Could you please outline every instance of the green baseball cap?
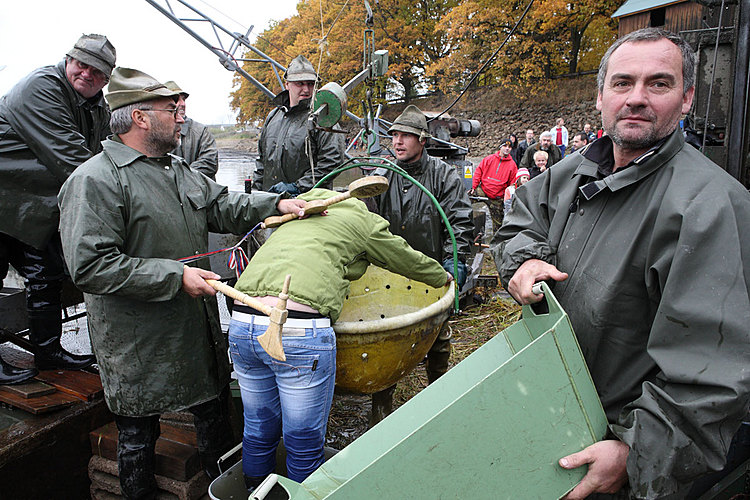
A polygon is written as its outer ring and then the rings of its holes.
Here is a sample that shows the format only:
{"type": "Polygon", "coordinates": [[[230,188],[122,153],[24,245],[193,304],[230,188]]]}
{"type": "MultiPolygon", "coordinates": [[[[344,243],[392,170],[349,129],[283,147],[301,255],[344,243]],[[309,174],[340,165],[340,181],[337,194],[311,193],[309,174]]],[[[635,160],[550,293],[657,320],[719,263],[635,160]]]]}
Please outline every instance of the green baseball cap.
{"type": "Polygon", "coordinates": [[[116,109],[132,104],[165,97],[177,97],[182,92],[172,90],[149,75],[138,70],[129,68],[117,67],[113,72],[108,87],[108,93],[104,95],[112,111],[116,109]]]}
{"type": "Polygon", "coordinates": [[[95,34],[84,34],[78,40],[73,47],[66,55],[72,57],[82,62],[99,70],[103,73],[108,76],[112,73],[116,63],[116,51],[113,45],[109,41],[106,36],[95,34]]]}

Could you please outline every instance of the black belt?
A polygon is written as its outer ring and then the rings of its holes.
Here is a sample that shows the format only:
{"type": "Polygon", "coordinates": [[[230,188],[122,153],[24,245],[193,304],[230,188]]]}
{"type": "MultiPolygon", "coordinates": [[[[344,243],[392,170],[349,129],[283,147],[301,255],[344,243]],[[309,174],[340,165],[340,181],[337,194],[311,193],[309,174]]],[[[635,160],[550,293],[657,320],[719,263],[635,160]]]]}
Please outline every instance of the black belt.
{"type": "MultiPolygon", "coordinates": [[[[288,318],[305,319],[321,319],[326,317],[317,312],[309,312],[293,310],[288,309],[288,318]]],[[[266,314],[251,307],[243,304],[239,304],[235,303],[233,306],[233,311],[237,311],[258,316],[267,316],[266,314]]]]}

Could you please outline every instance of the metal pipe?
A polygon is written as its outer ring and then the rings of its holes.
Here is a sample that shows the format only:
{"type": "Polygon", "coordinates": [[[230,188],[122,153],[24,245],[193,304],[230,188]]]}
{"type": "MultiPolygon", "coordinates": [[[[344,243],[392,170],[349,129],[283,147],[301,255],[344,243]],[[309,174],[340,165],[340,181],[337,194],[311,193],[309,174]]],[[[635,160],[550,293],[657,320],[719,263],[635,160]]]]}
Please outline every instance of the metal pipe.
{"type": "Polygon", "coordinates": [[[711,100],[713,86],[715,78],[717,60],[718,58],[718,52],[721,30],[722,19],[724,7],[724,0],[722,0],[720,10],[718,24],[716,31],[716,36],[714,57],[709,88],[706,105],[706,112],[705,117],[701,150],[705,155],[705,149],[707,137],[708,122],[711,100]]]}
{"type": "MultiPolygon", "coordinates": [[[[187,33],[218,57],[225,68],[231,71],[236,71],[249,80],[266,95],[271,98],[275,97],[275,93],[270,90],[257,80],[250,75],[239,66],[227,51],[215,47],[204,39],[204,38],[189,27],[179,18],[169,11],[164,8],[155,0],[146,0],[146,2],[156,9],[176,24],[187,33]]],[[[243,45],[263,58],[273,66],[278,66],[283,69],[285,68],[262,52],[250,45],[242,41],[243,45]]],[[[237,39],[237,35],[230,32],[221,26],[211,21],[211,25],[215,28],[218,28],[233,38],[237,39]]],[[[191,9],[200,15],[204,15],[182,0],[177,0],[182,4],[191,9]]]]}
{"type": "Polygon", "coordinates": [[[744,184],[745,176],[747,167],[746,162],[746,155],[748,127],[748,94],[750,83],[750,0],[740,0],[739,4],[738,27],[735,38],[737,46],[735,62],[733,87],[734,91],[731,109],[732,110],[729,130],[727,172],[744,184]]]}

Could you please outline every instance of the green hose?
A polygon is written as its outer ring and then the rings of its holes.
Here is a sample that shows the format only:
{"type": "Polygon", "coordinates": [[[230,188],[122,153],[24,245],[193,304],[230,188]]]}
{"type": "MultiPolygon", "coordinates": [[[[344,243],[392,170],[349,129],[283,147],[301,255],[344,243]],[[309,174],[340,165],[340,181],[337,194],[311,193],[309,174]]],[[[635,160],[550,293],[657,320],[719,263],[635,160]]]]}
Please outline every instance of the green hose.
{"type": "MultiPolygon", "coordinates": [[[[458,271],[457,244],[454,233],[446,215],[439,203],[432,193],[403,169],[389,160],[382,158],[364,157],[350,164],[340,167],[331,172],[318,181],[313,187],[319,187],[330,178],[332,178],[345,171],[357,167],[368,167],[384,168],[392,171],[400,175],[408,180],[421,189],[431,200],[438,211],[448,231],[452,244],[453,255],[454,277],[458,275],[458,271]],[[372,162],[377,160],[377,163],[372,162]]],[[[454,310],[457,314],[459,310],[459,289],[458,284],[456,281],[454,304],[454,310]]]]}

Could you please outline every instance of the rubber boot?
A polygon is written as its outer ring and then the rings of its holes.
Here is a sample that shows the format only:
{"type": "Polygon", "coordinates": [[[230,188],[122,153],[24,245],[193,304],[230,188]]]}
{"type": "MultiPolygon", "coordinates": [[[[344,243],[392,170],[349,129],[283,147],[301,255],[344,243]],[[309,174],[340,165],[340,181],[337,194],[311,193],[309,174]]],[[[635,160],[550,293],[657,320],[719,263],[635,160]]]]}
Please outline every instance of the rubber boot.
{"type": "Polygon", "coordinates": [[[449,363],[450,352],[439,352],[429,351],[426,369],[428,381],[428,385],[435,381],[447,372],[449,363]]]}
{"type": "Polygon", "coordinates": [[[147,500],[155,499],[158,489],[155,478],[155,450],[156,442],[160,434],[159,415],[144,417],[126,417],[115,414],[115,421],[118,428],[118,444],[117,455],[120,484],[123,498],[130,500],[147,500]]]}
{"type": "Polygon", "coordinates": [[[0,356],[0,385],[8,385],[21,383],[33,378],[38,374],[38,370],[34,369],[25,369],[13,366],[5,361],[0,356]]]}
{"type": "Polygon", "coordinates": [[[64,350],[60,343],[60,339],[62,328],[61,316],[59,311],[30,312],[29,318],[30,332],[29,339],[36,346],[35,353],[35,366],[40,370],[78,370],[89,366],[96,362],[95,355],[77,355],[64,350]]]}
{"type": "Polygon", "coordinates": [[[266,477],[255,477],[247,476],[243,475],[246,488],[250,494],[258,487],[265,478],[266,477]]]}
{"type": "Polygon", "coordinates": [[[218,461],[222,455],[231,449],[234,444],[227,411],[228,407],[227,403],[230,396],[230,392],[227,386],[218,397],[188,409],[194,416],[194,424],[196,428],[198,452],[205,472],[212,481],[220,475],[218,461]]]}
{"type": "Polygon", "coordinates": [[[372,394],[372,403],[370,417],[369,415],[368,429],[372,428],[386,417],[392,413],[393,396],[396,388],[396,383],[394,385],[383,390],[372,394]]]}

